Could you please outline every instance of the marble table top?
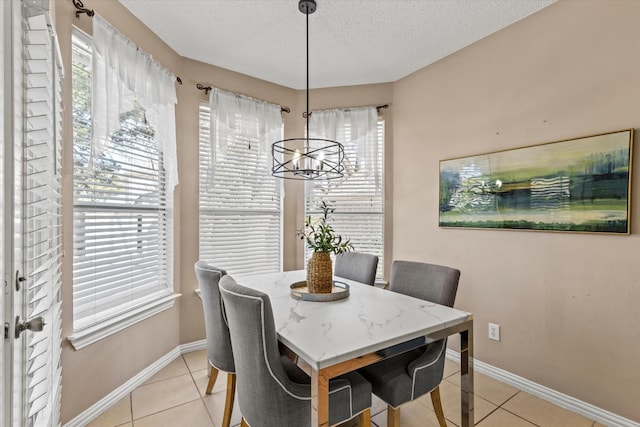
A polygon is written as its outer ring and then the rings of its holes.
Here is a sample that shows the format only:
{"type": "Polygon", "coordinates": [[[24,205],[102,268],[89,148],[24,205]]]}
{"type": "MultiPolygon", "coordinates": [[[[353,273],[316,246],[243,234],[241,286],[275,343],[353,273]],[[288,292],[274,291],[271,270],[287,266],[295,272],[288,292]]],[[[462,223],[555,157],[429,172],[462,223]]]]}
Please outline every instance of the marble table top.
{"type": "Polygon", "coordinates": [[[463,323],[471,317],[470,313],[338,277],[334,279],[350,284],[350,294],[348,298],[329,302],[316,302],[294,299],[290,294],[290,285],[306,279],[306,273],[301,270],[288,272],[234,276],[238,283],[264,292],[269,295],[273,309],[275,325],[281,341],[294,351],[314,369],[318,370],[422,336],[428,335],[449,327],[463,323]]]}

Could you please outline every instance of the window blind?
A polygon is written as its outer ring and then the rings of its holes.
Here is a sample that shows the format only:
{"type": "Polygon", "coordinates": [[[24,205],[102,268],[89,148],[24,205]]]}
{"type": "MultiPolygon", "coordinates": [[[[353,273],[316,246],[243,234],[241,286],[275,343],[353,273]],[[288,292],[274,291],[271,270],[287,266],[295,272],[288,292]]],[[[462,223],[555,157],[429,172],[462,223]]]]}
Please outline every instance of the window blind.
{"type": "Polygon", "coordinates": [[[281,242],[282,226],[280,182],[263,166],[270,163],[265,156],[270,156],[270,150],[258,148],[258,141],[244,134],[218,132],[213,138],[226,138],[225,144],[213,144],[214,146],[225,145],[225,151],[212,152],[210,140],[210,106],[202,102],[199,109],[200,137],[199,146],[199,258],[226,270],[232,274],[247,274],[261,272],[276,272],[281,270],[281,242]],[[209,179],[208,170],[213,162],[213,180],[209,179]]]}
{"type": "Polygon", "coordinates": [[[27,320],[42,316],[46,322],[43,331],[35,333],[26,331],[25,409],[26,426],[55,426],[59,425],[61,386],[61,264],[61,90],[61,71],[57,56],[57,41],[48,20],[48,12],[26,8],[25,12],[32,15],[26,18],[24,46],[25,82],[25,137],[23,158],[24,162],[24,227],[26,287],[25,302],[27,320]]]}
{"type": "Polygon", "coordinates": [[[172,188],[167,192],[162,157],[154,137],[154,130],[146,121],[144,109],[136,102],[133,109],[120,115],[120,129],[111,135],[112,144],[93,161],[93,171],[89,166],[91,123],[91,46],[88,37],[76,30],[72,39],[73,115],[74,119],[73,142],[74,177],[73,322],[75,332],[159,300],[172,294],[172,251],[173,245],[171,209],[172,203],[172,188]]]}
{"type": "MultiPolygon", "coordinates": [[[[344,142],[345,150],[345,174],[343,178],[330,180],[310,181],[306,182],[305,208],[306,216],[311,215],[313,219],[321,217],[323,212],[319,209],[321,201],[326,201],[334,211],[330,216],[330,220],[335,232],[345,238],[349,238],[353,244],[356,251],[377,255],[379,259],[376,277],[382,280],[384,276],[384,194],[383,190],[384,176],[384,120],[380,117],[377,124],[378,154],[372,170],[357,167],[358,161],[358,144],[347,143],[351,140],[351,124],[347,122],[342,124],[337,131],[336,136],[338,141],[344,142]]],[[[308,249],[305,254],[307,259],[312,255],[308,249]]]]}

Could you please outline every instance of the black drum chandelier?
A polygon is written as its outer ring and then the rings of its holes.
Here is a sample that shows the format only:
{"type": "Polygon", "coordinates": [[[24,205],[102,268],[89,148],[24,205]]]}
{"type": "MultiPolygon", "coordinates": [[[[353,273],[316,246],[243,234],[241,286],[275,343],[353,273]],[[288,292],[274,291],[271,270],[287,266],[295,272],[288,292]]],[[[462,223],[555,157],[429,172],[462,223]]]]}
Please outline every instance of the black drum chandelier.
{"type": "Polygon", "coordinates": [[[273,161],[272,176],[288,179],[306,180],[323,179],[333,179],[342,177],[344,173],[344,146],[339,142],[327,139],[309,137],[309,120],[311,113],[309,109],[309,15],[315,12],[317,6],[315,0],[299,0],[298,9],[306,15],[306,111],[302,114],[306,121],[306,129],[305,136],[301,138],[293,138],[281,140],[272,144],[272,155],[273,161]]]}

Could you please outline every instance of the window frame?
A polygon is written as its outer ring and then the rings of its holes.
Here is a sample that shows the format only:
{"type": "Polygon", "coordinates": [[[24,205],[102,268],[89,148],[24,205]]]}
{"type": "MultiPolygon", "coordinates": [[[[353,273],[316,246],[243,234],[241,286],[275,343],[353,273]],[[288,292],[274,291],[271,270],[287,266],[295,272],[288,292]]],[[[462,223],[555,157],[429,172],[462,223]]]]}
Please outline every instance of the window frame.
{"type": "MultiPolygon", "coordinates": [[[[380,161],[379,167],[380,173],[378,178],[380,187],[380,199],[381,211],[373,210],[368,211],[362,210],[357,210],[345,212],[340,210],[340,205],[332,205],[330,196],[325,200],[335,211],[329,214],[329,221],[333,226],[337,234],[346,239],[351,237],[349,231],[344,231],[336,222],[336,218],[346,218],[359,215],[380,216],[380,231],[379,233],[381,242],[379,252],[359,249],[356,241],[354,250],[358,252],[362,251],[368,253],[378,256],[379,260],[376,275],[376,284],[382,286],[386,284],[384,277],[385,272],[384,267],[385,243],[385,179],[386,127],[386,122],[384,116],[378,114],[377,133],[379,147],[380,161]]],[[[309,185],[315,185],[315,182],[305,182],[305,193],[303,198],[305,217],[311,216],[313,220],[320,218],[323,212],[318,206],[309,206],[313,202],[308,199],[313,195],[313,190],[308,188],[309,185]]],[[[312,255],[312,251],[305,246],[304,257],[305,264],[312,255]]],[[[317,201],[323,200],[323,198],[319,198],[317,201]]],[[[340,178],[335,180],[339,182],[340,178]]]]}
{"type": "MultiPolygon", "coordinates": [[[[157,179],[157,186],[161,193],[156,208],[159,215],[165,219],[158,222],[158,252],[163,254],[164,258],[160,257],[156,264],[160,264],[165,260],[169,265],[160,267],[165,274],[164,283],[155,286],[160,290],[150,293],[151,297],[134,299],[135,303],[122,303],[115,309],[98,311],[97,320],[78,326],[76,315],[76,245],[75,241],[79,229],[75,224],[78,204],[76,198],[76,170],[74,157],[74,167],[73,174],[74,190],[73,206],[74,224],[73,228],[74,244],[73,252],[74,256],[73,265],[74,274],[72,295],[74,299],[73,322],[73,332],[67,338],[76,350],[80,349],[172,307],[180,294],[175,294],[174,289],[173,265],[174,259],[175,243],[173,230],[174,226],[173,211],[173,189],[167,189],[165,172],[158,172],[157,179]]],[[[72,67],[71,76],[73,89],[76,64],[75,49],[86,49],[91,61],[91,37],[74,26],[72,37],[72,67]]],[[[74,136],[73,147],[76,143],[75,136],[78,126],[75,115],[73,119],[74,136]]],[[[162,153],[158,146],[158,164],[162,165],[162,153]]],[[[103,205],[102,211],[119,208],[103,205]]],[[[89,91],[89,114],[91,114],[90,108],[91,96],[89,91]]],[[[129,286],[130,290],[135,290],[136,286],[129,286]]],[[[112,233],[118,226],[110,228],[112,233]]],[[[126,210],[125,206],[119,210],[126,210]]],[[[101,208],[98,203],[97,210],[101,208]]],[[[124,298],[119,299],[124,302],[124,298]]]]}
{"type": "MultiPolygon", "coordinates": [[[[279,199],[277,203],[277,211],[269,209],[259,209],[247,207],[232,210],[211,206],[211,201],[203,202],[203,186],[208,185],[207,171],[209,163],[219,153],[211,153],[210,138],[210,118],[211,110],[208,102],[201,101],[198,108],[199,131],[199,157],[198,200],[199,208],[198,212],[199,240],[198,247],[199,259],[204,260],[213,265],[226,270],[229,274],[250,274],[260,272],[277,272],[282,271],[283,262],[284,228],[284,194],[283,183],[276,178],[272,178],[277,187],[275,192],[271,193],[271,197],[277,196],[279,199]],[[208,224],[203,223],[203,211],[209,211],[213,217],[216,212],[221,215],[237,214],[238,216],[251,215],[264,215],[277,216],[277,238],[279,244],[277,250],[277,262],[271,268],[263,269],[244,267],[237,267],[237,263],[228,264],[224,261],[216,260],[210,250],[203,252],[203,237],[206,233],[205,228],[214,226],[211,219],[208,224]],[[202,205],[207,205],[205,210],[202,205]]],[[[270,265],[268,253],[274,253],[273,248],[265,249],[265,255],[261,265],[270,265]]],[[[258,142],[240,139],[236,142],[253,144],[258,142]]],[[[228,142],[227,151],[232,143],[228,142]]],[[[270,156],[270,149],[266,155],[270,156]]],[[[215,239],[212,235],[209,240],[215,239]]],[[[281,130],[284,131],[284,123],[281,130]]]]}

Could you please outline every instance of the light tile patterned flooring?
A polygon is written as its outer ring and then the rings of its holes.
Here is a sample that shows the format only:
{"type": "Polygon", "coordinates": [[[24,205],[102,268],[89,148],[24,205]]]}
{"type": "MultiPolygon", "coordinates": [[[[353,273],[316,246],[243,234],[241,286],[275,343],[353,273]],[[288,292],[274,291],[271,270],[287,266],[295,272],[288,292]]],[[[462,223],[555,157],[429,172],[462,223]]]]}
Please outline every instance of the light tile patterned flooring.
{"type": "MultiPolygon", "coordinates": [[[[165,427],[220,427],[225,398],[226,374],[221,373],[211,395],[204,395],[208,380],[206,350],[182,355],[92,422],[89,427],[141,426],[165,427]]],[[[598,423],[549,403],[513,387],[476,372],[474,376],[475,384],[475,411],[476,425],[483,427],[603,427],[598,423]]],[[[459,365],[448,360],[445,369],[445,378],[440,387],[444,412],[450,426],[460,426],[460,390],[459,365]]],[[[401,407],[401,427],[439,427],[428,394],[401,407]]],[[[372,427],[386,427],[386,405],[374,396],[372,411],[372,427]]],[[[236,402],[232,419],[232,426],[240,425],[240,412],[236,402]]]]}

